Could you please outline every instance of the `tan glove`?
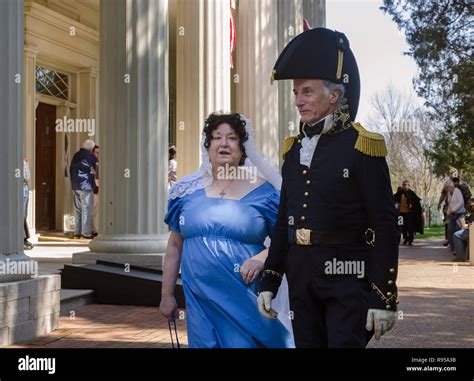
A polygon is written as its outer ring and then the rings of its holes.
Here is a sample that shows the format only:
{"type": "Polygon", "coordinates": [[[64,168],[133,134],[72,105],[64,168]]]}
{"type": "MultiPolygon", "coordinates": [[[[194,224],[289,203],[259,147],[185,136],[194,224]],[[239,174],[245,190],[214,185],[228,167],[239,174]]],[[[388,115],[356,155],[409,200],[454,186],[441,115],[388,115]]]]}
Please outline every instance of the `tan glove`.
{"type": "Polygon", "coordinates": [[[395,324],[397,315],[396,311],[375,309],[368,309],[366,329],[370,331],[374,330],[375,339],[379,340],[381,336],[390,330],[395,324]]]}
{"type": "Polygon", "coordinates": [[[258,296],[257,302],[258,304],[259,312],[265,317],[269,319],[276,319],[277,317],[277,312],[273,310],[272,305],[272,299],[274,298],[274,294],[272,292],[268,291],[262,291],[258,296]]]}

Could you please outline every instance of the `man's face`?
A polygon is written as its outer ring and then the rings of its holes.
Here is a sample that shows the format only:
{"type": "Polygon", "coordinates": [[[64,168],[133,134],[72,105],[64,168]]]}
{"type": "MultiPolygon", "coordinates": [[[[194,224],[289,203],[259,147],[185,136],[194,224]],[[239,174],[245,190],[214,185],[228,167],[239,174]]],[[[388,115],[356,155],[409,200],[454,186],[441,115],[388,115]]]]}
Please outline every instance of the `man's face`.
{"type": "Polygon", "coordinates": [[[403,182],[402,186],[403,190],[407,191],[408,190],[410,189],[410,185],[409,182],[403,182]]]}
{"type": "Polygon", "coordinates": [[[99,148],[94,148],[92,152],[96,158],[97,161],[99,161],[99,148]]]}
{"type": "Polygon", "coordinates": [[[334,111],[337,107],[337,102],[339,95],[337,92],[329,93],[321,80],[310,79],[306,80],[293,80],[293,91],[295,98],[295,104],[301,116],[301,121],[311,124],[318,121],[334,111]]]}
{"type": "Polygon", "coordinates": [[[468,203],[468,210],[470,213],[474,213],[474,200],[470,200],[468,203]]]}

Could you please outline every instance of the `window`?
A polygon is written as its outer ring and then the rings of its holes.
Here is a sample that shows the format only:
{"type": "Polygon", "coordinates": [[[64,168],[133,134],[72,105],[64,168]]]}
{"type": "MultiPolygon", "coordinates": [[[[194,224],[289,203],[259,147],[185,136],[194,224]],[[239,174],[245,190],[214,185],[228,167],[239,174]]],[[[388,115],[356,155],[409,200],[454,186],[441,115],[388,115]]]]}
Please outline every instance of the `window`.
{"type": "Polygon", "coordinates": [[[65,74],[40,66],[36,66],[36,91],[39,93],[63,99],[68,100],[69,96],[69,76],[65,74]]]}

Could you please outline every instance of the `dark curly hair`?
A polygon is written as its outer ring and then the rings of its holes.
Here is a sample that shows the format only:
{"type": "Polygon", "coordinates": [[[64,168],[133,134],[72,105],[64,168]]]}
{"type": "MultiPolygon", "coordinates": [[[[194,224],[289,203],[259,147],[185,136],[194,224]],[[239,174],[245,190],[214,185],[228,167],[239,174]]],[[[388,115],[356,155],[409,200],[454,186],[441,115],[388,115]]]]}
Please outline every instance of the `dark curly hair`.
{"type": "Polygon", "coordinates": [[[205,123],[203,131],[205,135],[204,147],[207,149],[209,148],[212,138],[212,132],[217,129],[220,125],[225,123],[229,124],[239,138],[239,145],[241,150],[243,154],[241,159],[239,163],[239,166],[243,165],[247,157],[245,151],[244,144],[248,139],[248,134],[245,129],[246,121],[242,119],[241,115],[237,113],[228,114],[220,113],[211,113],[205,121],[205,123]]]}

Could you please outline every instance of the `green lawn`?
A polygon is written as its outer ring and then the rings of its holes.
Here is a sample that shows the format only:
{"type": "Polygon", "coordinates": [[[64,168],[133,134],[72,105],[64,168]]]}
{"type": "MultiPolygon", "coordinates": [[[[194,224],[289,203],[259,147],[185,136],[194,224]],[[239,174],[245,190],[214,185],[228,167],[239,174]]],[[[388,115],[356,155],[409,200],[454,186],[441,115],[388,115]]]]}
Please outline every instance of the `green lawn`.
{"type": "Polygon", "coordinates": [[[426,227],[424,230],[424,234],[420,235],[421,234],[416,234],[416,238],[420,238],[437,237],[444,237],[444,225],[437,225],[430,227],[426,227]]]}

